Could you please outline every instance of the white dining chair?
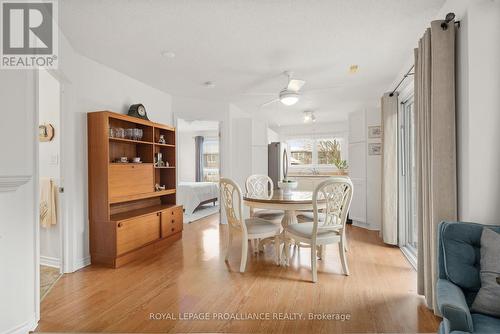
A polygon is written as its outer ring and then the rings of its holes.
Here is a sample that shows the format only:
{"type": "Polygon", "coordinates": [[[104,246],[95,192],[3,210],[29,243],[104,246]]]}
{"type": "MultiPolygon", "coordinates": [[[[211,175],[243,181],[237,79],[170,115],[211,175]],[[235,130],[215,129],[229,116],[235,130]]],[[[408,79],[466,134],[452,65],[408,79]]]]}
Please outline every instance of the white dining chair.
{"type": "Polygon", "coordinates": [[[285,249],[285,257],[288,264],[289,259],[290,247],[291,240],[305,244],[310,245],[311,249],[311,261],[312,281],[317,282],[317,257],[316,250],[319,245],[323,254],[324,248],[327,244],[338,243],[340,258],[344,274],[349,276],[349,271],[347,263],[344,244],[345,240],[345,226],[353,192],[353,186],[351,180],[346,177],[331,177],[319,184],[313,192],[313,214],[314,218],[312,222],[308,222],[289,225],[284,229],[285,249]],[[324,220],[319,219],[322,212],[324,215],[324,220]]]}
{"type": "MultiPolygon", "coordinates": [[[[301,211],[297,213],[297,219],[299,223],[310,222],[314,221],[314,215],[313,211],[301,211]]],[[[344,231],[342,238],[343,236],[343,240],[345,251],[348,251],[348,244],[347,239],[345,233],[345,228],[344,231]]],[[[324,221],[325,217],[325,215],[321,210],[318,215],[318,218],[320,222],[324,221]]],[[[324,247],[323,247],[320,253],[320,257],[321,259],[324,255],[324,247]]]]}
{"type": "Polygon", "coordinates": [[[243,219],[243,199],[241,189],[233,180],[226,178],[220,178],[220,185],[221,193],[228,224],[228,240],[225,258],[226,262],[228,260],[234,233],[240,233],[242,242],[241,249],[241,253],[240,272],[244,272],[246,267],[248,248],[248,241],[253,241],[266,238],[274,238],[275,242],[276,260],[276,264],[280,264],[280,242],[279,242],[281,227],[271,222],[258,218],[251,218],[243,219]]]}
{"type": "MultiPolygon", "coordinates": [[[[274,184],[272,180],[269,176],[261,174],[255,174],[249,176],[246,180],[245,184],[246,192],[247,196],[252,197],[252,196],[268,198],[272,198],[274,190],[274,184]]],[[[284,212],[281,210],[257,209],[250,208],[250,216],[272,221],[280,220],[283,218],[284,212]]]]}

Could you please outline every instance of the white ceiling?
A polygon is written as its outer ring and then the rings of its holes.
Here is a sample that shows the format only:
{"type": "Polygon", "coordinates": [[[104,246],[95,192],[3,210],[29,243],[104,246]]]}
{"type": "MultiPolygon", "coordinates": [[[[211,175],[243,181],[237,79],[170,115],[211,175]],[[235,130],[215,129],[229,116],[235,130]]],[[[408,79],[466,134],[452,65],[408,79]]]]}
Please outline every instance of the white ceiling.
{"type": "Polygon", "coordinates": [[[381,93],[387,90],[411,55],[418,39],[443,4],[445,0],[325,0],[321,1],[299,0],[244,1],[206,0],[161,1],[117,0],[98,1],[60,0],[60,23],[63,31],[75,49],[84,55],[173,95],[192,96],[226,101],[279,125],[302,123],[302,110],[313,109],[319,122],[345,120],[349,112],[360,108],[377,106],[381,93]],[[279,73],[287,69],[292,70],[297,78],[306,80],[303,99],[293,107],[284,107],[279,102],[261,109],[259,105],[276,97],[260,93],[278,93],[286,84],[286,78],[279,73]],[[348,70],[351,64],[359,65],[358,74],[350,74],[348,70]],[[177,56],[172,59],[161,55],[162,51],[172,51],[177,56]],[[216,86],[212,88],[203,87],[205,81],[214,81],[216,86]]]}

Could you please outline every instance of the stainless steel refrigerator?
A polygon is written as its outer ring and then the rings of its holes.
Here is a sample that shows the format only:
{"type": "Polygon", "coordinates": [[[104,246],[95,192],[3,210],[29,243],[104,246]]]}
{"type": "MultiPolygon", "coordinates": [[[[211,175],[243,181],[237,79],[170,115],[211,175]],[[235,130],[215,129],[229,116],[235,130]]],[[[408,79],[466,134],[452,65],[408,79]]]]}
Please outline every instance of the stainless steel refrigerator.
{"type": "Polygon", "coordinates": [[[288,165],[287,147],[286,143],[282,142],[273,142],[268,145],[268,176],[272,179],[275,189],[278,189],[278,182],[283,180],[285,171],[284,170],[284,165],[286,170],[288,165]]]}

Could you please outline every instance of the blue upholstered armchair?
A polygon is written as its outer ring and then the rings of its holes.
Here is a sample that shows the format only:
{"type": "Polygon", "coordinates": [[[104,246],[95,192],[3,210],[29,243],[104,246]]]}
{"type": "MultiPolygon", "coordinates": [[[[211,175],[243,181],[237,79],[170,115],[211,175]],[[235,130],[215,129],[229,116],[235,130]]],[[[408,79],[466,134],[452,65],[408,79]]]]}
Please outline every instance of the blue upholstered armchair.
{"type": "Polygon", "coordinates": [[[481,285],[479,270],[480,264],[480,242],[483,226],[500,233],[500,226],[485,225],[470,223],[442,222],[439,226],[439,246],[437,294],[438,307],[444,317],[439,329],[439,334],[478,333],[500,333],[500,319],[477,313],[470,313],[469,309],[481,285]]]}

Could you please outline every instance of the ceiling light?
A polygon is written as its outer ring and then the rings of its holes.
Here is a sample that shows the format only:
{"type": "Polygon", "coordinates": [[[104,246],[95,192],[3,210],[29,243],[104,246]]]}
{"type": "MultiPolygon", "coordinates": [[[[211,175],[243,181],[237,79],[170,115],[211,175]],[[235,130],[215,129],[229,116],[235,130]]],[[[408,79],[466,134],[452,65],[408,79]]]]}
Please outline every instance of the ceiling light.
{"type": "Polygon", "coordinates": [[[313,124],[316,120],[316,118],[313,111],[304,111],[304,123],[308,123],[313,122],[313,124]]]}
{"type": "Polygon", "coordinates": [[[175,56],[176,56],[174,52],[170,51],[162,51],[161,54],[161,56],[168,58],[175,58],[175,56]]]}
{"type": "Polygon", "coordinates": [[[297,103],[299,99],[299,94],[296,92],[290,90],[284,89],[286,90],[281,91],[279,95],[279,99],[281,103],[287,106],[289,106],[293,105],[297,103]]]}
{"type": "Polygon", "coordinates": [[[358,69],[358,65],[351,65],[349,69],[349,72],[352,74],[357,73],[358,69]]]}

